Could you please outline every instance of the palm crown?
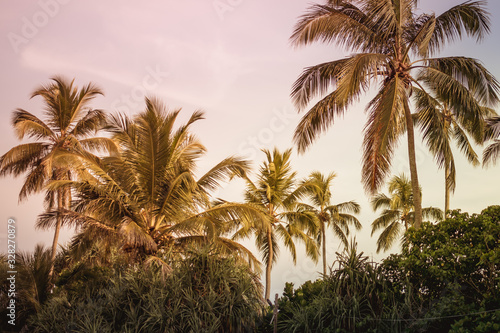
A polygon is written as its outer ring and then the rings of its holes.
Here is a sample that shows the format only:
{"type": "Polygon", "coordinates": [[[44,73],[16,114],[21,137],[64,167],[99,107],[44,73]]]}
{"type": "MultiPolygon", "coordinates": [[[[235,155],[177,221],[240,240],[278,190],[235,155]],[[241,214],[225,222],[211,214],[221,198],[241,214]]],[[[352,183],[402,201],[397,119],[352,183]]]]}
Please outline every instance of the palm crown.
{"type": "Polygon", "coordinates": [[[438,16],[431,14],[416,14],[418,0],[330,0],[324,5],[314,5],[299,21],[291,38],[293,45],[305,45],[317,41],[337,44],[355,52],[346,58],[306,68],[294,84],[291,96],[298,109],[304,109],[315,96],[328,94],[304,115],[296,130],[294,139],[300,151],[304,151],[315,139],[333,123],[336,116],[341,115],[374,83],[378,83],[378,90],[367,106],[368,119],[365,128],[362,176],[365,189],[374,194],[383,183],[390,171],[391,159],[400,135],[407,131],[409,158],[417,227],[421,224],[421,203],[415,157],[414,135],[409,100],[413,87],[418,87],[424,94],[430,88],[442,96],[450,96],[450,103],[460,112],[477,108],[481,105],[490,106],[498,101],[498,81],[475,59],[464,57],[433,57],[446,43],[451,42],[465,34],[481,40],[489,30],[489,19],[481,1],[470,1],[456,6],[438,16]],[[474,87],[473,93],[467,87],[474,87]]]}
{"type": "MultiPolygon", "coordinates": [[[[93,84],[89,84],[78,90],[74,85],[74,80],[70,82],[60,77],[55,77],[49,85],[40,87],[32,94],[32,98],[38,96],[42,97],[45,105],[44,113],[45,121],[24,109],[15,109],[12,121],[15,131],[19,139],[27,137],[36,140],[34,142],[22,144],[12,148],[0,158],[0,176],[11,174],[17,176],[26,173],[25,181],[19,194],[19,200],[24,200],[28,195],[43,190],[47,183],[52,180],[63,179],[71,179],[74,170],[68,165],[64,168],[58,161],[60,156],[66,152],[82,152],[88,149],[106,149],[112,151],[116,148],[110,139],[102,137],[90,137],[105,126],[105,115],[103,111],[89,108],[88,104],[95,97],[102,94],[101,90],[93,84]]],[[[46,201],[47,209],[68,207],[71,198],[69,189],[63,187],[55,191],[47,191],[46,201]]],[[[52,251],[52,260],[54,260],[57,248],[59,232],[62,220],[60,215],[56,223],[52,251]]]]}
{"type": "Polygon", "coordinates": [[[475,166],[480,164],[479,159],[469,139],[470,136],[476,144],[482,144],[486,135],[486,127],[485,118],[497,113],[493,109],[485,107],[475,107],[470,110],[461,110],[448,103],[449,98],[443,97],[435,97],[423,92],[419,89],[414,89],[414,94],[416,101],[416,108],[417,112],[414,116],[416,124],[420,127],[423,133],[423,139],[431,152],[434,156],[439,167],[443,167],[445,171],[445,214],[449,211],[450,201],[450,192],[454,192],[456,185],[456,174],[455,163],[452,148],[453,141],[455,141],[456,145],[470,163],[475,166]]]}
{"type": "Polygon", "coordinates": [[[255,184],[247,177],[247,188],[245,194],[246,202],[259,208],[268,218],[263,221],[259,221],[249,228],[243,228],[237,233],[236,237],[244,237],[254,232],[256,239],[256,244],[263,256],[263,260],[266,265],[266,283],[265,298],[269,300],[270,292],[271,272],[272,266],[277,260],[279,253],[279,244],[277,240],[281,239],[286,247],[290,250],[294,261],[296,260],[296,250],[294,239],[298,239],[305,243],[306,254],[317,261],[318,251],[316,243],[312,237],[317,231],[317,220],[312,212],[302,209],[299,201],[303,196],[306,190],[305,186],[298,184],[296,180],[296,173],[292,171],[290,164],[291,150],[289,149],[282,153],[276,149],[272,151],[264,150],[267,159],[261,166],[255,184]]]}
{"type": "MultiPolygon", "coordinates": [[[[377,240],[377,253],[381,250],[387,251],[401,234],[401,228],[403,225],[406,232],[415,222],[415,218],[414,197],[410,181],[404,174],[399,176],[395,176],[389,181],[388,188],[390,196],[380,193],[374,196],[371,203],[373,210],[383,209],[381,215],[372,222],[372,236],[378,229],[384,229],[377,240]]],[[[422,210],[424,218],[433,218],[439,220],[443,218],[443,213],[439,208],[427,207],[422,210]]]]}
{"type": "MultiPolygon", "coordinates": [[[[176,128],[175,124],[180,110],[170,111],[158,100],[146,98],[146,110],[131,119],[123,115],[114,115],[109,121],[108,129],[113,133],[113,139],[120,148],[119,154],[99,159],[83,154],[66,154],[65,159],[71,163],[83,166],[79,179],[74,181],[53,181],[50,186],[55,189],[65,186],[71,186],[76,194],[71,210],[65,210],[65,223],[71,224],[82,230],[73,240],[74,248],[89,247],[99,241],[108,246],[117,245],[134,259],[152,255],[150,259],[162,262],[161,253],[181,254],[180,250],[189,244],[213,243],[222,254],[229,254],[232,250],[251,260],[255,264],[259,263],[247,249],[223,236],[237,229],[239,224],[259,217],[259,212],[242,204],[225,203],[216,205],[211,204],[210,191],[218,187],[222,181],[234,175],[243,176],[247,169],[247,162],[235,157],[226,158],[199,178],[195,178],[194,167],[206,149],[190,131],[191,125],[203,118],[203,112],[195,111],[186,123],[176,128]]],[[[54,223],[54,211],[41,216],[38,223],[42,226],[49,226],[54,223]]]]}
{"type": "Polygon", "coordinates": [[[315,214],[319,222],[319,226],[317,238],[318,242],[322,247],[323,273],[326,277],[327,271],[326,244],[326,231],[327,227],[331,228],[336,237],[340,239],[345,248],[348,246],[349,225],[351,225],[359,230],[361,225],[357,218],[349,213],[356,214],[360,212],[360,205],[354,201],[350,201],[332,205],[331,200],[332,194],[330,190],[331,186],[336,174],[332,172],[326,176],[318,172],[312,172],[308,178],[302,184],[307,188],[306,195],[311,203],[311,205],[305,204],[300,204],[304,209],[315,214]]]}

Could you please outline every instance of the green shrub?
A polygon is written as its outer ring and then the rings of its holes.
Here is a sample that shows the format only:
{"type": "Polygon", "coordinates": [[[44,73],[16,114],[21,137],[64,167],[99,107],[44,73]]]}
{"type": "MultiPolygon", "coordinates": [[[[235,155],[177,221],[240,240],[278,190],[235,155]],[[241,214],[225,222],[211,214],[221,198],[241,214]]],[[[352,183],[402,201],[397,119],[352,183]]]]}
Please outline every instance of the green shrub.
{"type": "MultiPolygon", "coordinates": [[[[31,329],[36,332],[252,332],[264,309],[262,294],[262,288],[257,275],[251,272],[247,266],[238,262],[234,259],[221,257],[206,248],[198,251],[191,251],[185,259],[173,262],[170,273],[164,276],[160,268],[151,267],[147,271],[141,266],[134,266],[114,277],[110,278],[108,283],[98,288],[89,288],[82,294],[82,280],[72,282],[70,288],[61,287],[58,296],[47,302],[31,321],[31,329]]],[[[88,274],[81,274],[82,279],[88,277],[88,274]]],[[[93,283],[91,279],[86,283],[93,283]]]]}

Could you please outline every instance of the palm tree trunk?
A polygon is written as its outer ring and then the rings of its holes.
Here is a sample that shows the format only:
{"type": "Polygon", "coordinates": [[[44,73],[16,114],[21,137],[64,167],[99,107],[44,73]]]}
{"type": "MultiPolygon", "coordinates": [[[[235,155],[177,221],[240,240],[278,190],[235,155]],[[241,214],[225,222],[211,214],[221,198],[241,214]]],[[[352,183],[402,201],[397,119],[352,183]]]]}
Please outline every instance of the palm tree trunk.
{"type": "Polygon", "coordinates": [[[326,241],[325,228],[325,224],[322,220],[321,222],[321,229],[322,245],[322,249],[323,267],[323,273],[325,277],[326,275],[327,266],[326,261],[326,241]]]}
{"type": "MultiPolygon", "coordinates": [[[[446,218],[448,213],[450,201],[450,183],[449,179],[450,173],[449,165],[450,161],[450,158],[446,153],[444,157],[445,159],[445,204],[444,217],[446,218]]],[[[450,109],[449,109],[445,103],[443,112],[444,116],[444,129],[445,133],[449,133],[451,122],[451,117],[452,117],[450,109]]]]}
{"type": "Polygon", "coordinates": [[[57,210],[58,208],[57,218],[52,247],[51,258],[51,267],[49,273],[49,279],[52,279],[53,275],[54,266],[57,249],[58,243],[58,238],[60,230],[62,223],[62,217],[61,210],[63,207],[63,189],[58,189],[57,192],[57,210]]]}
{"type": "Polygon", "coordinates": [[[450,203],[450,195],[449,180],[448,180],[450,172],[449,170],[448,161],[446,161],[445,164],[445,208],[444,213],[445,211],[445,216],[443,217],[447,218],[448,216],[449,207],[450,203]]]}
{"type": "Polygon", "coordinates": [[[410,171],[415,213],[415,218],[414,225],[417,229],[420,228],[422,221],[422,210],[420,190],[417,171],[415,146],[414,131],[413,121],[407,100],[404,104],[405,117],[407,128],[408,150],[410,171]]]}
{"type": "Polygon", "coordinates": [[[269,245],[268,260],[266,266],[266,279],[265,296],[265,300],[269,300],[270,296],[271,278],[271,272],[274,254],[271,231],[271,227],[270,226],[267,232],[267,240],[269,245]]]}

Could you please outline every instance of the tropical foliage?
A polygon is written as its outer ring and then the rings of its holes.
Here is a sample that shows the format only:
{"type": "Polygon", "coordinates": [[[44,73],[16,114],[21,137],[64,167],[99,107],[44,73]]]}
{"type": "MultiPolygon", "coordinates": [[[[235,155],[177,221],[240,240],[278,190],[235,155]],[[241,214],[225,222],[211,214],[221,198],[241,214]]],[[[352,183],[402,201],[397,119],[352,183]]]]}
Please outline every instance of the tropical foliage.
{"type": "MultiPolygon", "coordinates": [[[[116,245],[130,255],[133,261],[142,260],[149,256],[154,256],[148,259],[168,265],[165,255],[180,255],[186,245],[196,243],[216,243],[222,253],[228,255],[234,251],[258,267],[258,262],[251,253],[239,244],[223,236],[235,230],[240,223],[260,218],[259,211],[243,204],[229,203],[214,205],[210,200],[210,192],[218,187],[222,181],[234,176],[243,176],[248,168],[244,160],[234,157],[226,158],[196,180],[194,172],[197,160],[203,155],[205,148],[190,131],[191,125],[202,118],[202,112],[194,112],[186,123],[175,129],[175,122],[181,110],[170,111],[158,100],[146,99],[146,110],[131,119],[124,115],[111,116],[107,128],[113,134],[112,138],[120,149],[116,155],[98,159],[91,155],[82,153],[68,153],[63,156],[65,162],[80,166],[78,180],[62,180],[50,182],[49,188],[55,190],[65,187],[71,187],[75,194],[71,209],[64,210],[63,223],[77,228],[81,231],[73,238],[73,250],[83,253],[97,243],[103,247],[116,245]]],[[[53,226],[59,213],[51,211],[40,216],[38,225],[45,228],[53,226]]]]}
{"type": "MultiPolygon", "coordinates": [[[[381,250],[387,251],[402,234],[401,232],[402,226],[406,232],[415,222],[414,198],[410,181],[403,173],[402,175],[393,177],[388,184],[389,196],[381,192],[372,198],[372,206],[373,210],[383,209],[381,215],[372,222],[372,235],[378,230],[383,229],[377,241],[377,253],[381,250]]],[[[437,208],[429,207],[422,210],[424,218],[431,218],[437,220],[443,219],[443,212],[437,208]]]]}
{"type": "Polygon", "coordinates": [[[477,214],[471,215],[454,210],[448,219],[438,224],[425,223],[420,230],[410,229],[400,255],[393,255],[384,261],[386,274],[392,282],[395,289],[408,296],[409,285],[416,303],[414,316],[420,319],[412,324],[414,331],[429,332],[497,332],[500,328],[500,244],[498,240],[500,236],[500,206],[491,206],[477,214]]]}
{"type": "Polygon", "coordinates": [[[302,184],[307,187],[306,194],[312,205],[302,204],[305,210],[312,212],[316,215],[319,223],[319,229],[317,237],[318,244],[322,247],[323,273],[325,276],[327,273],[326,242],[326,232],[328,227],[332,228],[333,232],[337,238],[339,238],[344,246],[348,246],[349,226],[354,226],[358,231],[361,227],[361,224],[355,216],[349,213],[356,214],[360,212],[360,206],[354,201],[343,202],[335,205],[331,203],[331,198],[332,194],[330,188],[335,177],[335,173],[331,173],[325,177],[324,175],[318,172],[313,172],[302,184]]]}
{"type": "MultiPolygon", "coordinates": [[[[33,92],[32,97],[42,96],[45,106],[44,113],[45,121],[26,110],[20,109],[15,110],[12,120],[12,124],[19,139],[27,137],[37,141],[19,145],[11,149],[0,158],[0,176],[10,175],[19,176],[26,173],[25,182],[19,194],[19,201],[24,200],[29,195],[44,190],[48,182],[54,180],[71,180],[75,172],[70,164],[65,167],[55,161],[65,152],[84,152],[90,155],[86,149],[114,151],[115,147],[114,142],[104,137],[91,137],[105,126],[105,114],[102,110],[91,109],[88,105],[91,100],[102,93],[98,87],[91,83],[80,89],[74,86],[74,81],[70,82],[61,77],[54,77],[51,84],[38,88],[33,92]]],[[[48,210],[54,210],[56,217],[55,228],[51,257],[54,262],[57,249],[59,232],[62,224],[61,210],[70,206],[71,194],[68,187],[61,187],[56,190],[50,190],[46,191],[45,203],[48,210]]]]}
{"type": "Polygon", "coordinates": [[[455,141],[458,148],[472,165],[476,166],[480,164],[479,159],[468,137],[469,136],[473,139],[475,144],[482,144],[487,134],[487,130],[485,121],[486,117],[496,114],[495,110],[477,105],[469,109],[454,105],[448,103],[449,98],[434,98],[415,87],[414,92],[416,103],[416,109],[415,120],[421,129],[423,134],[423,138],[429,149],[434,156],[439,167],[443,167],[445,172],[445,207],[444,212],[447,213],[450,208],[450,192],[453,193],[456,185],[456,171],[454,158],[452,148],[452,141],[455,141]]]}
{"type": "Polygon", "coordinates": [[[280,331],[286,332],[401,332],[401,322],[390,320],[403,317],[405,312],[403,303],[401,309],[394,301],[394,295],[382,273],[381,269],[362,253],[358,253],[354,242],[341,253],[337,253],[336,268],[321,281],[317,281],[311,285],[310,281],[291,293],[290,289],[280,300],[280,306],[283,310],[280,314],[280,331]],[[301,301],[308,298],[307,302],[301,301]]]}
{"type": "Polygon", "coordinates": [[[493,117],[487,121],[487,135],[486,133],[488,139],[493,139],[493,143],[490,144],[485,150],[483,154],[483,164],[486,165],[496,163],[496,161],[500,155],[500,117],[493,117]]]}
{"type": "Polygon", "coordinates": [[[334,204],[331,187],[336,174],[315,171],[301,181],[291,165],[292,150],[263,149],[265,160],[253,174],[248,161],[236,156],[227,157],[207,170],[197,170],[206,149],[192,129],[205,115],[199,110],[182,119],[181,109],[170,110],[158,99],[146,97],[144,110],[134,114],[106,113],[88,106],[102,91],[91,83],[79,89],[72,82],[56,76],[50,83],[35,90],[31,97],[43,97],[43,119],[21,108],[14,111],[12,124],[19,139],[33,140],[14,147],[0,157],[0,176],[26,176],[19,195],[20,201],[37,192],[45,192],[45,206],[35,226],[55,231],[51,250],[37,244],[32,253],[17,252],[9,230],[9,254],[0,254],[0,316],[16,316],[16,325],[0,321],[1,332],[262,332],[441,332],[500,332],[500,206],[487,207],[480,215],[449,211],[449,197],[457,182],[452,140],[472,165],[480,162],[473,145],[491,141],[483,153],[483,166],[495,163],[500,153],[500,120],[493,108],[499,101],[500,84],[477,59],[465,57],[437,57],[442,47],[467,35],[479,41],[488,33],[490,24],[484,1],[466,1],[439,15],[420,13],[417,0],[329,0],[323,5],[312,5],[300,19],[290,40],[296,47],[318,41],[340,45],[353,53],[347,57],[307,68],[293,85],[292,100],[301,112],[316,98],[322,98],[305,113],[293,136],[299,152],[304,152],[332,123],[374,86],[377,90],[366,108],[368,119],[364,130],[362,183],[372,198],[372,210],[383,210],[372,224],[372,235],[381,229],[376,251],[387,250],[400,238],[402,250],[377,263],[359,251],[350,227],[360,230],[360,206],[355,200],[334,204]],[[445,211],[450,214],[444,222],[442,210],[431,207],[422,209],[415,154],[415,125],[422,130],[423,140],[445,174],[445,211]],[[308,281],[294,290],[294,283],[286,283],[283,297],[270,306],[271,276],[284,246],[295,260],[318,260],[322,247],[323,273],[318,281],[308,281]],[[404,174],[390,179],[387,194],[378,193],[391,171],[391,162],[400,137],[407,135],[410,180],[404,174]],[[243,203],[214,197],[222,185],[236,178],[245,183],[243,203]],[[327,272],[328,227],[343,246],[327,272]],[[265,267],[265,286],[261,285],[261,262],[240,241],[247,238],[254,240],[265,267]],[[58,249],[58,233],[64,225],[76,231],[70,243],[58,249]],[[437,223],[422,222],[422,218],[441,221],[437,223]],[[15,301],[15,314],[10,306],[15,301]]]}
{"type": "Polygon", "coordinates": [[[100,281],[100,287],[86,283],[85,276],[69,284],[63,284],[58,291],[31,320],[30,329],[34,332],[195,332],[250,332],[262,314],[264,307],[262,296],[262,288],[257,275],[249,270],[248,266],[237,262],[234,258],[221,258],[214,248],[205,247],[200,250],[187,250],[185,259],[176,260],[172,265],[172,271],[165,277],[158,268],[145,271],[133,268],[118,272],[108,269],[94,270],[92,281],[100,281]],[[82,288],[74,289],[74,285],[83,281],[82,288]]]}
{"type": "Polygon", "coordinates": [[[368,119],[364,132],[362,179],[366,190],[372,194],[377,192],[390,172],[391,160],[400,136],[407,132],[409,161],[415,209],[415,227],[419,227],[422,220],[421,202],[415,155],[414,129],[410,107],[410,97],[414,88],[418,88],[429,99],[436,95],[449,97],[448,103],[461,112],[466,109],[474,116],[481,113],[472,111],[480,106],[493,106],[498,100],[499,83],[477,59],[462,57],[435,57],[444,46],[466,34],[480,41],[489,30],[489,18],[482,1],[470,1],[457,5],[437,16],[433,14],[417,13],[418,0],[332,0],[323,5],[312,5],[307,13],[301,17],[290,40],[296,46],[307,45],[317,41],[336,44],[355,53],[345,58],[324,63],[306,68],[292,87],[292,99],[299,110],[303,110],[316,96],[325,96],[304,115],[296,129],[294,139],[300,152],[304,150],[341,115],[371,87],[378,85],[376,96],[367,104],[368,119]]]}
{"type": "MultiPolygon", "coordinates": [[[[358,253],[354,244],[337,254],[336,264],[330,275],[314,282],[308,281],[294,291],[293,284],[287,284],[279,303],[280,311],[278,319],[280,332],[481,332],[497,332],[500,328],[500,245],[497,240],[500,236],[500,206],[491,206],[479,214],[470,215],[453,210],[448,219],[438,224],[424,223],[421,229],[410,228],[407,233],[401,254],[388,256],[379,266],[362,253],[358,253]]],[[[273,332],[268,327],[266,332],[273,332]]]]}
{"type": "Polygon", "coordinates": [[[7,324],[7,320],[15,319],[16,327],[21,329],[27,321],[29,317],[40,310],[45,302],[50,298],[53,285],[50,278],[50,272],[52,268],[51,250],[44,247],[38,243],[35,247],[32,253],[25,252],[21,252],[16,255],[16,263],[14,267],[14,280],[11,281],[13,268],[7,265],[7,257],[1,257],[0,270],[0,276],[1,280],[0,289],[0,304],[1,308],[0,313],[3,318],[8,318],[2,321],[1,331],[8,331],[13,327],[7,324]],[[6,316],[11,310],[7,308],[12,297],[8,297],[9,294],[15,296],[15,318],[6,316]]]}
{"type": "Polygon", "coordinates": [[[267,215],[267,219],[259,220],[252,225],[239,230],[235,237],[246,237],[251,234],[255,235],[255,242],[262,255],[266,270],[265,298],[269,300],[270,292],[271,275],[272,265],[277,261],[280,249],[278,240],[281,239],[292,255],[294,261],[298,258],[294,239],[298,239],[305,244],[306,254],[314,260],[318,260],[318,249],[314,237],[317,232],[318,225],[316,217],[313,212],[304,209],[299,200],[303,197],[306,190],[306,185],[297,183],[296,174],[292,169],[290,162],[291,150],[289,149],[282,153],[276,149],[272,151],[264,150],[267,159],[260,167],[256,183],[247,177],[247,187],[245,193],[246,202],[260,209],[262,213],[267,215]]]}

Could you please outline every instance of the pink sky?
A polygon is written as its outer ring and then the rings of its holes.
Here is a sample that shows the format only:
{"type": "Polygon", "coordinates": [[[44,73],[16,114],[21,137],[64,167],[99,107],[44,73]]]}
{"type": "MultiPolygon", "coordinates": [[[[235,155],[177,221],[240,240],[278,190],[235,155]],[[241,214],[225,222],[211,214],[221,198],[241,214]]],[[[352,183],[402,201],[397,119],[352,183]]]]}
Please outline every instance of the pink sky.
{"type": "MultiPolygon", "coordinates": [[[[171,108],[183,107],[185,118],[196,109],[205,110],[207,119],[195,125],[196,133],[209,150],[200,164],[201,172],[227,156],[237,154],[253,159],[256,167],[264,156],[258,149],[278,146],[281,150],[290,147],[293,131],[301,116],[294,111],[289,98],[290,87],[304,67],[345,56],[343,51],[327,44],[298,49],[290,47],[288,40],[299,17],[312,1],[213,0],[205,1],[107,1],[45,0],[25,2],[4,0],[0,18],[0,64],[3,74],[0,78],[0,131],[2,135],[0,155],[18,143],[10,124],[10,117],[14,108],[22,108],[39,115],[42,107],[39,99],[29,100],[30,93],[39,85],[48,83],[51,76],[58,74],[74,78],[80,86],[91,81],[103,88],[106,97],[98,97],[92,104],[95,108],[133,113],[142,109],[143,94],[158,96],[171,108]]],[[[315,169],[327,173],[334,170],[338,175],[334,185],[334,202],[357,200],[362,206],[360,220],[365,228],[356,234],[360,249],[376,258],[386,256],[375,254],[375,238],[370,237],[370,224],[378,215],[372,212],[360,181],[360,169],[362,130],[365,120],[363,101],[351,110],[303,156],[294,156],[294,166],[302,178],[315,169]]],[[[0,251],[4,250],[7,218],[14,217],[18,222],[17,245],[22,250],[32,250],[36,242],[51,244],[52,231],[33,230],[36,215],[42,211],[41,196],[35,196],[19,206],[16,199],[23,179],[1,178],[0,183],[0,251]]],[[[498,204],[500,181],[498,166],[484,170],[470,166],[456,153],[458,183],[451,207],[477,213],[489,205],[498,204]]],[[[479,58],[496,77],[500,79],[500,67],[498,63],[500,27],[500,3],[490,0],[488,8],[492,16],[492,32],[480,45],[468,40],[456,43],[445,50],[446,54],[464,55],[479,58]]],[[[425,148],[418,147],[419,175],[423,190],[423,205],[443,207],[443,177],[425,148]]],[[[302,257],[294,268],[290,259],[283,248],[280,261],[273,271],[273,292],[281,292],[285,281],[301,282],[317,278],[320,268],[302,257]]],[[[228,200],[241,200],[243,187],[241,181],[223,188],[218,194],[228,200]]],[[[393,173],[408,172],[404,140],[393,162],[393,173]]],[[[438,12],[462,1],[426,1],[421,1],[422,10],[438,12]]],[[[338,249],[338,241],[330,238],[329,259],[338,249]]],[[[69,239],[71,231],[67,230],[62,237],[63,242],[69,239]]]]}

